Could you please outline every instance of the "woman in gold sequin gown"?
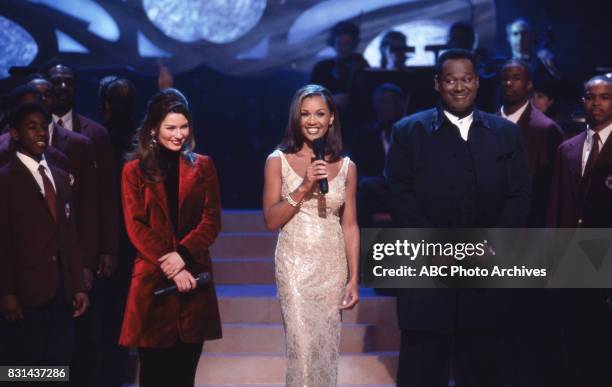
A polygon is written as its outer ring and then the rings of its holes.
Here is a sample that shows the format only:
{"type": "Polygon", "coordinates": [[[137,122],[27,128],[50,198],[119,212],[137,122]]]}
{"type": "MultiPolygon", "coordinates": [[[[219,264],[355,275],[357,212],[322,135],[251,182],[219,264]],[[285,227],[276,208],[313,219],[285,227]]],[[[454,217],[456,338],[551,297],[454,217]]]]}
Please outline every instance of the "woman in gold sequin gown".
{"type": "Polygon", "coordinates": [[[348,157],[342,158],[339,120],[334,102],[329,91],[319,85],[307,85],[296,92],[290,108],[289,121],[284,138],[278,149],[271,154],[266,161],[263,206],[266,225],[273,230],[280,228],[275,257],[276,279],[286,335],[287,359],[286,386],[315,387],[337,386],[337,380],[342,310],[352,308],[358,301],[358,265],[359,231],[356,219],[355,199],[357,175],[355,166],[348,157]],[[312,142],[319,138],[326,138],[326,160],[314,161],[312,142]],[[323,195],[319,189],[320,179],[329,179],[329,192],[323,195]]]}

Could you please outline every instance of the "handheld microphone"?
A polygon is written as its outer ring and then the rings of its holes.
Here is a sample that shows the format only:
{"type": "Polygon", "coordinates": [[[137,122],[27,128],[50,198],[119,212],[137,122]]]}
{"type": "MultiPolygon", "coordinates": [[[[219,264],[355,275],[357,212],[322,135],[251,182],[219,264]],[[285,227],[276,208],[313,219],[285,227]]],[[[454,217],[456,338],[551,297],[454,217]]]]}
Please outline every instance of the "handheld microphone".
{"type": "MultiPolygon", "coordinates": [[[[315,153],[315,160],[324,160],[326,144],[324,138],[318,138],[313,141],[313,149],[315,153]]],[[[325,194],[328,193],[329,187],[327,178],[319,180],[319,185],[321,193],[325,194]]]]}
{"type": "MultiPolygon", "coordinates": [[[[210,272],[203,272],[198,274],[196,278],[196,289],[201,287],[211,282],[212,278],[210,272]]],[[[175,285],[160,289],[153,292],[154,296],[160,296],[169,293],[177,291],[178,289],[176,285],[175,285]]]]}

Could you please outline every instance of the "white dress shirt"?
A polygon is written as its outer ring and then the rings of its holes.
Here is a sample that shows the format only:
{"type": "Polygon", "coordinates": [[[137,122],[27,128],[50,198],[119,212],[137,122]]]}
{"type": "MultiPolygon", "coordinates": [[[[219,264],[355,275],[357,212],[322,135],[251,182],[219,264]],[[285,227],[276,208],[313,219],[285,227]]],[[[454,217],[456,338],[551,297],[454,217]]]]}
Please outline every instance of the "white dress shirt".
{"type": "Polygon", "coordinates": [[[528,100],[523,106],[513,113],[507,116],[502,105],[501,110],[501,116],[506,119],[516,124],[529,104],[528,100]]]}
{"type": "Polygon", "coordinates": [[[467,142],[470,127],[473,121],[473,112],[466,117],[460,118],[445,110],[444,109],[444,113],[451,123],[455,125],[459,128],[460,134],[463,140],[467,142]]]}
{"type": "Polygon", "coordinates": [[[26,166],[33,176],[40,189],[42,196],[45,193],[43,179],[38,169],[41,164],[44,167],[46,176],[49,178],[54,189],[57,192],[56,186],[53,177],[46,160],[43,155],[40,163],[31,157],[24,154],[20,152],[15,152],[20,161],[26,166]]]}
{"type": "MultiPolygon", "coordinates": [[[[593,146],[593,134],[596,132],[587,128],[587,134],[586,139],[584,143],[582,155],[582,175],[584,175],[585,169],[588,159],[590,153],[593,146]]],[[[602,129],[598,132],[599,136],[599,151],[601,152],[603,146],[610,135],[612,131],[612,123],[606,127],[602,129]]]]}

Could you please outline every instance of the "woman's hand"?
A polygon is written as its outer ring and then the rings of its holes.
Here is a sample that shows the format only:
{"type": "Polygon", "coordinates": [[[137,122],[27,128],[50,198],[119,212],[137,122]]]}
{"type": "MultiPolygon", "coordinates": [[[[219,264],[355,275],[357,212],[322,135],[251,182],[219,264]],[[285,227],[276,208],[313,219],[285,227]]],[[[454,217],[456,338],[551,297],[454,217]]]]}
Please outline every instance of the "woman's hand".
{"type": "Polygon", "coordinates": [[[308,192],[310,192],[318,181],[324,179],[328,177],[327,162],[323,160],[315,160],[307,169],[303,180],[301,186],[308,192]]]}
{"type": "Polygon", "coordinates": [[[357,282],[349,282],[346,287],[345,291],[345,295],[341,304],[339,308],[341,310],[349,310],[353,308],[359,301],[359,295],[358,286],[357,282]]]}
{"type": "Polygon", "coordinates": [[[78,317],[82,315],[86,311],[90,304],[90,300],[86,292],[79,292],[74,295],[73,300],[73,317],[78,317]]]}
{"type": "Polygon", "coordinates": [[[188,292],[196,288],[197,285],[196,280],[188,270],[182,270],[172,277],[172,279],[177,287],[179,292],[183,293],[184,292],[188,292]]]}
{"type": "Polygon", "coordinates": [[[158,259],[159,262],[161,262],[161,268],[167,278],[172,278],[185,268],[185,263],[181,257],[177,252],[172,252],[165,255],[158,259]]]}

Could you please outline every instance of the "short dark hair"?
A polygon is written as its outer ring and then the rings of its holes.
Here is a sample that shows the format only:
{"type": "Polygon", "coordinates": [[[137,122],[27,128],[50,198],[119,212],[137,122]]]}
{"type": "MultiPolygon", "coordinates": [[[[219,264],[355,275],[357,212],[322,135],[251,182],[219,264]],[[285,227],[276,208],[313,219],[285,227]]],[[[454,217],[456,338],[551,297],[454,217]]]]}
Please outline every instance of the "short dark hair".
{"type": "Polygon", "coordinates": [[[464,59],[468,60],[472,63],[475,73],[477,68],[475,59],[473,55],[470,51],[464,49],[460,49],[454,48],[455,49],[450,49],[444,52],[439,56],[438,61],[434,69],[434,73],[436,77],[440,76],[442,71],[442,67],[445,62],[449,60],[453,60],[464,59]]]}
{"type": "Polygon", "coordinates": [[[525,70],[528,77],[528,80],[533,81],[533,73],[531,68],[525,61],[518,59],[508,59],[503,65],[501,69],[503,70],[506,67],[515,66],[523,68],[525,70]]]}
{"type": "Polygon", "coordinates": [[[356,46],[358,45],[360,38],[360,30],[358,26],[354,23],[350,21],[341,21],[333,26],[330,32],[328,39],[328,45],[333,46],[336,38],[337,37],[344,34],[350,35],[354,41],[356,46]]]}
{"type": "Polygon", "coordinates": [[[45,109],[42,104],[38,103],[32,103],[30,102],[17,105],[11,112],[9,119],[9,127],[17,129],[29,115],[34,113],[38,113],[42,114],[47,122],[51,122],[51,116],[45,109]]]}
{"type": "Polygon", "coordinates": [[[599,81],[603,82],[607,84],[612,84],[612,78],[610,78],[605,75],[596,75],[587,80],[584,84],[584,89],[586,92],[586,89],[589,83],[599,81]]]}
{"type": "Polygon", "coordinates": [[[37,95],[42,100],[42,95],[38,89],[34,85],[27,85],[22,85],[18,86],[11,91],[7,97],[7,110],[9,111],[14,110],[16,106],[22,104],[22,98],[29,94],[33,94],[37,95]]]}

